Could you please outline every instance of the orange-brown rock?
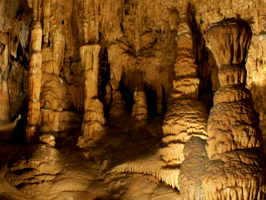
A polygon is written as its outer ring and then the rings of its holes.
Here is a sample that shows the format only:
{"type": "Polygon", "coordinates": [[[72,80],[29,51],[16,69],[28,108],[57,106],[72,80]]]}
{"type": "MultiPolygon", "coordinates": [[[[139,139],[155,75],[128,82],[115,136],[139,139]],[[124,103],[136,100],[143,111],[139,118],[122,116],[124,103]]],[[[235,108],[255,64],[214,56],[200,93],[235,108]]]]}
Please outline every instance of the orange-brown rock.
{"type": "Polygon", "coordinates": [[[33,52],[30,58],[30,61],[29,65],[30,69],[29,76],[29,94],[28,109],[29,107],[28,113],[26,131],[26,137],[27,141],[29,144],[34,142],[36,127],[39,123],[40,111],[40,94],[41,90],[42,68],[42,56],[41,52],[42,40],[42,28],[40,22],[36,21],[33,25],[31,32],[31,48],[33,52]]]}
{"type": "Polygon", "coordinates": [[[10,102],[8,88],[7,79],[8,75],[8,62],[9,52],[8,39],[8,35],[3,33],[1,35],[1,39],[2,43],[1,46],[0,65],[1,72],[0,75],[0,82],[1,86],[0,91],[1,95],[0,96],[0,103],[1,107],[0,122],[2,125],[10,122],[10,102]]]}
{"type": "Polygon", "coordinates": [[[148,117],[147,107],[146,96],[145,91],[141,90],[137,88],[136,89],[134,93],[134,100],[135,104],[133,105],[132,112],[132,116],[136,118],[136,120],[140,121],[142,120],[146,120],[148,117]]]}
{"type": "Polygon", "coordinates": [[[73,129],[78,129],[81,127],[82,115],[74,112],[65,110],[63,111],[59,111],[48,109],[41,109],[41,116],[42,126],[40,127],[41,131],[41,132],[46,133],[52,132],[54,133],[67,131],[73,129]]]}
{"type": "Polygon", "coordinates": [[[180,173],[178,183],[179,181],[179,187],[181,199],[205,199],[204,189],[203,186],[201,178],[203,172],[206,167],[207,162],[208,164],[208,160],[207,153],[205,147],[206,141],[198,137],[191,137],[186,143],[183,151],[185,160],[183,162],[180,167],[180,173]]]}
{"type": "Polygon", "coordinates": [[[254,199],[260,200],[264,199],[265,192],[261,184],[263,183],[263,178],[262,169],[260,165],[260,160],[259,156],[252,151],[244,150],[236,150],[234,151],[229,151],[225,153],[217,160],[213,160],[206,164],[208,166],[205,170],[202,175],[203,185],[205,193],[206,199],[241,199],[245,200],[254,199]]]}
{"type": "Polygon", "coordinates": [[[266,72],[266,27],[266,2],[262,0],[201,1],[147,0],[1,0],[0,6],[0,122],[2,118],[18,121],[11,140],[11,124],[0,127],[0,200],[19,200],[39,199],[52,200],[111,200],[220,199],[265,199],[264,160],[261,137],[258,124],[264,133],[264,145],[266,133],[266,72]],[[81,47],[92,46],[97,43],[100,50],[92,56],[86,53],[82,56],[81,47]],[[31,146],[21,145],[25,138],[25,129],[31,141],[43,143],[31,146]],[[98,68],[87,73],[85,64],[95,62],[98,68]],[[208,112],[212,113],[209,120],[210,138],[206,130],[206,121],[208,112]],[[207,138],[207,151],[213,157],[208,161],[204,147],[207,138]],[[37,63],[41,64],[41,70],[30,70],[37,63]],[[139,91],[138,98],[134,100],[134,91],[139,91]],[[32,56],[41,58],[41,62],[34,60],[32,56]],[[213,152],[222,152],[214,157],[213,152]],[[256,111],[258,116],[252,108],[253,102],[256,111]],[[46,151],[41,151],[44,144],[46,151]]]}
{"type": "MultiPolygon", "coordinates": [[[[123,99],[120,91],[118,90],[113,90],[111,94],[108,95],[111,95],[110,109],[108,115],[109,113],[109,121],[113,124],[120,124],[119,121],[122,118],[126,117],[128,114],[127,110],[126,109],[125,103],[123,99]]],[[[106,98],[108,94],[109,93],[106,93],[105,100],[107,100],[105,105],[108,106],[108,101],[110,100],[106,98]]]]}
{"type": "Polygon", "coordinates": [[[242,101],[228,102],[217,104],[211,109],[210,115],[208,121],[207,131],[209,136],[206,148],[208,152],[209,157],[213,159],[219,158],[222,154],[228,151],[239,149],[260,148],[262,144],[261,132],[258,126],[258,118],[257,114],[248,101],[242,101]]]}
{"type": "Polygon", "coordinates": [[[87,141],[91,140],[90,142],[98,141],[100,139],[102,130],[102,126],[105,122],[103,104],[99,101],[98,96],[98,71],[99,57],[100,45],[95,44],[93,45],[85,45],[80,48],[80,55],[82,60],[82,64],[84,68],[85,90],[85,98],[84,105],[85,111],[84,116],[83,135],[79,139],[78,146],[83,147],[88,146],[87,141]]]}
{"type": "Polygon", "coordinates": [[[2,79],[0,94],[0,107],[1,111],[0,118],[0,124],[2,125],[6,124],[10,122],[10,109],[9,96],[7,84],[7,81],[3,80],[2,79]]]}
{"type": "Polygon", "coordinates": [[[167,112],[164,118],[163,130],[164,136],[162,140],[166,147],[161,150],[162,156],[165,161],[170,164],[180,164],[184,161],[183,151],[186,141],[193,136],[197,136],[206,139],[207,136],[206,131],[206,123],[208,115],[206,109],[203,104],[196,100],[198,96],[199,79],[197,77],[197,67],[193,53],[193,45],[192,34],[190,30],[186,15],[182,15],[181,17],[183,21],[179,24],[178,33],[179,39],[177,45],[178,54],[174,68],[175,70],[175,77],[173,81],[174,91],[170,100],[169,100],[167,112]]]}
{"type": "Polygon", "coordinates": [[[217,104],[225,102],[232,102],[241,101],[245,101],[245,100],[251,103],[252,103],[252,95],[249,90],[245,88],[241,85],[231,84],[233,85],[229,85],[219,88],[214,95],[213,100],[214,107],[217,104]]]}
{"type": "Polygon", "coordinates": [[[238,20],[227,19],[211,26],[206,34],[207,40],[218,40],[209,45],[220,68],[219,73],[219,79],[222,87],[217,91],[214,97],[214,107],[211,109],[207,127],[208,137],[206,148],[210,159],[203,173],[202,178],[206,199],[264,199],[264,176],[262,166],[259,162],[259,151],[263,149],[261,132],[259,128],[259,119],[257,114],[253,108],[251,96],[248,90],[244,88],[246,73],[244,62],[246,56],[246,52],[249,47],[249,42],[251,35],[250,29],[244,21],[238,20]],[[214,39],[215,32],[221,35],[220,40],[218,36],[214,39]]]}
{"type": "Polygon", "coordinates": [[[212,52],[217,63],[218,67],[222,67],[222,65],[231,65],[229,64],[238,65],[242,65],[243,70],[245,70],[243,65],[245,61],[249,46],[252,34],[251,29],[247,22],[242,20],[238,20],[234,19],[226,19],[216,23],[210,25],[207,30],[205,37],[207,47],[209,47],[212,52]]]}

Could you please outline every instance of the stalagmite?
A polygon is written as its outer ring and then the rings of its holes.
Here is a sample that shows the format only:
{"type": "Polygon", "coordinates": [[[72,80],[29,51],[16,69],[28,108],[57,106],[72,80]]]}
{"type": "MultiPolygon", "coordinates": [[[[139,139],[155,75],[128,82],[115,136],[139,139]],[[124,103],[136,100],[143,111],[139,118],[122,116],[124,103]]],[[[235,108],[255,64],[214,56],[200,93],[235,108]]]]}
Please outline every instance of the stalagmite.
{"type": "Polygon", "coordinates": [[[175,72],[175,77],[173,81],[173,85],[174,91],[168,104],[168,108],[164,119],[163,128],[163,135],[162,141],[166,146],[160,150],[162,157],[168,165],[180,165],[184,160],[183,150],[186,142],[193,136],[201,137],[203,139],[207,139],[206,124],[208,114],[204,105],[198,101],[198,94],[199,78],[197,78],[197,66],[195,62],[195,57],[193,53],[193,43],[192,34],[190,30],[186,14],[182,15],[178,30],[177,57],[174,68],[175,72]]]}
{"type": "Polygon", "coordinates": [[[33,143],[35,139],[37,128],[39,122],[40,110],[40,93],[41,89],[42,69],[42,56],[41,52],[42,42],[42,32],[41,23],[39,22],[34,22],[33,27],[31,33],[31,41],[32,55],[31,55],[29,67],[30,67],[29,78],[29,93],[28,108],[29,106],[28,112],[26,130],[26,138],[28,143],[33,143]]]}
{"type": "Polygon", "coordinates": [[[132,112],[132,116],[134,116],[138,121],[145,120],[148,118],[147,105],[146,99],[146,95],[144,90],[139,90],[137,87],[134,93],[134,100],[135,104],[133,106],[132,112]]]}
{"type": "Polygon", "coordinates": [[[101,137],[102,126],[105,122],[104,115],[103,105],[98,98],[98,71],[99,57],[100,45],[96,44],[91,45],[85,45],[80,48],[80,54],[82,62],[84,68],[85,86],[85,97],[84,106],[85,110],[84,117],[84,125],[83,136],[79,137],[78,146],[80,147],[84,147],[88,145],[87,142],[92,142],[98,141],[101,137]]]}
{"type": "Polygon", "coordinates": [[[10,122],[10,111],[9,96],[7,84],[7,82],[6,80],[2,80],[0,94],[0,108],[1,112],[0,117],[0,125],[2,125],[6,124],[10,122]]]}
{"type": "Polygon", "coordinates": [[[208,46],[214,55],[219,68],[219,80],[222,87],[214,94],[214,106],[210,112],[207,129],[209,137],[207,141],[206,147],[210,161],[208,162],[205,170],[202,175],[202,179],[207,200],[230,199],[236,199],[243,200],[254,199],[261,200],[264,192],[261,189],[263,180],[262,167],[259,163],[259,155],[257,150],[262,150],[262,137],[259,128],[259,121],[258,116],[252,106],[252,100],[250,92],[245,87],[246,70],[245,67],[245,59],[249,46],[252,33],[248,24],[242,20],[230,19],[226,19],[222,21],[214,24],[209,27],[205,36],[208,46]]]}

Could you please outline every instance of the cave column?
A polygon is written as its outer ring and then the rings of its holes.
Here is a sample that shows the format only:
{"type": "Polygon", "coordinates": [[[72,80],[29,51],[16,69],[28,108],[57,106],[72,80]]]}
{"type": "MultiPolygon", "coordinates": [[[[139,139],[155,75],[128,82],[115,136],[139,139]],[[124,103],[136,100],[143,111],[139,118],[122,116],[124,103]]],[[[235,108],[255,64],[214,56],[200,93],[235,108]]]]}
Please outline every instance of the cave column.
{"type": "Polygon", "coordinates": [[[101,133],[102,126],[105,122],[104,115],[103,105],[98,98],[98,76],[99,54],[101,46],[97,44],[93,44],[91,45],[85,45],[80,48],[80,54],[84,70],[85,86],[84,114],[83,125],[83,136],[79,137],[78,146],[82,147],[89,146],[90,141],[97,141],[101,136],[100,131],[101,133]]]}
{"type": "Polygon", "coordinates": [[[132,115],[139,121],[148,119],[147,104],[146,99],[146,95],[145,90],[141,90],[137,88],[136,87],[134,94],[134,100],[135,104],[133,106],[132,111],[132,115]]]}
{"type": "Polygon", "coordinates": [[[9,95],[7,77],[8,79],[8,69],[9,49],[9,35],[5,33],[2,33],[1,36],[1,41],[3,44],[3,49],[1,55],[0,61],[1,63],[0,67],[1,71],[0,78],[0,110],[1,108],[0,117],[0,125],[6,124],[10,122],[10,108],[9,95]]]}
{"type": "MultiPolygon", "coordinates": [[[[194,50],[193,36],[190,28],[190,24],[187,18],[187,13],[185,13],[180,16],[180,20],[178,30],[177,53],[177,57],[173,67],[175,72],[173,83],[173,92],[169,100],[167,109],[163,123],[163,133],[162,142],[164,146],[159,150],[161,156],[164,161],[165,165],[162,169],[166,174],[171,174],[171,185],[180,189],[182,199],[188,199],[196,195],[199,191],[200,187],[196,189],[189,194],[187,193],[189,186],[184,183],[182,188],[179,187],[179,182],[183,183],[187,181],[179,178],[180,167],[185,159],[183,151],[186,143],[191,137],[198,137],[204,140],[207,138],[206,126],[208,115],[206,108],[202,103],[198,101],[198,97],[199,79],[197,75],[198,68],[193,50],[194,50]]],[[[182,173],[180,177],[185,177],[182,173]]]]}
{"type": "Polygon", "coordinates": [[[41,52],[42,42],[42,30],[41,23],[37,21],[36,20],[33,24],[31,32],[31,44],[32,54],[30,58],[29,69],[29,91],[28,108],[28,112],[26,130],[26,137],[28,144],[33,143],[35,139],[36,131],[39,122],[40,110],[40,93],[41,89],[42,69],[42,56],[41,52]]]}
{"type": "Polygon", "coordinates": [[[262,149],[262,137],[259,128],[259,121],[258,116],[252,106],[252,96],[249,90],[245,88],[246,71],[245,66],[245,60],[252,34],[250,27],[244,20],[226,19],[222,21],[211,25],[207,30],[205,37],[207,46],[212,52],[219,68],[219,79],[221,87],[217,91],[214,96],[213,101],[214,105],[210,112],[207,129],[208,137],[206,148],[210,160],[202,175],[203,185],[207,200],[230,199],[255,199],[259,200],[262,199],[262,190],[261,185],[263,178],[263,173],[261,167],[258,163],[260,159],[259,151],[263,152],[262,149]]]}

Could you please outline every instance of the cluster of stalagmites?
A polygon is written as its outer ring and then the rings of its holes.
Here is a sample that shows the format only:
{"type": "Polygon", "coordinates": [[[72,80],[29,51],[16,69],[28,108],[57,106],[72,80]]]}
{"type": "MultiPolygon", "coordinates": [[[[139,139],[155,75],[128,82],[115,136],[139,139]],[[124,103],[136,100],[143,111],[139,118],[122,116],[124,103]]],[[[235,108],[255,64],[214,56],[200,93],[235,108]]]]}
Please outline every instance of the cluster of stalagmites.
{"type": "MultiPolygon", "coordinates": [[[[157,149],[152,151],[136,160],[127,162],[115,167],[113,171],[131,172],[135,172],[153,175],[167,184],[171,185],[174,188],[179,188],[180,182],[184,182],[183,177],[186,179],[187,174],[183,171],[179,169],[186,157],[188,165],[195,167],[194,163],[190,164],[190,156],[184,156],[183,150],[187,141],[193,138],[199,139],[204,144],[207,137],[206,124],[208,116],[206,108],[202,103],[198,101],[198,92],[199,80],[197,77],[197,67],[193,50],[193,40],[186,14],[182,14],[181,18],[178,33],[177,51],[178,53],[174,67],[175,75],[173,82],[174,91],[168,103],[166,115],[165,114],[163,125],[163,132],[162,145],[157,149]]],[[[145,99],[145,92],[137,89],[134,94],[135,105],[133,107],[133,115],[139,120],[147,119],[147,105],[145,99]]],[[[190,192],[190,196],[194,196],[202,193],[201,184],[192,195],[190,192]]],[[[181,187],[186,191],[190,190],[191,186],[186,187],[184,183],[181,187]]],[[[199,172],[196,178],[200,180],[200,174],[199,172]]],[[[204,160],[206,160],[206,156],[203,152],[204,156],[204,160]]],[[[197,160],[195,164],[201,164],[197,160]]],[[[199,171],[203,171],[202,167],[199,171]]]]}
{"type": "Polygon", "coordinates": [[[245,88],[246,73],[245,64],[245,57],[248,49],[251,36],[251,31],[248,25],[240,20],[228,19],[210,26],[205,36],[208,46],[216,57],[219,68],[219,79],[221,87],[215,94],[213,99],[214,105],[210,112],[209,119],[205,107],[197,99],[198,87],[197,70],[192,52],[193,44],[187,23],[181,21],[179,35],[177,60],[175,66],[176,75],[173,82],[174,90],[164,119],[162,145],[157,151],[153,151],[137,160],[127,162],[112,169],[127,172],[134,172],[151,174],[168,184],[179,189],[182,199],[265,199],[262,158],[262,140],[258,122],[258,116],[252,106],[252,96],[249,90],[245,88]],[[223,55],[219,57],[221,51],[223,55]]]}
{"type": "MultiPolygon", "coordinates": [[[[209,117],[205,106],[198,100],[199,86],[198,69],[194,53],[193,37],[186,14],[182,14],[179,18],[177,49],[177,55],[174,68],[173,92],[168,102],[167,109],[163,123],[163,136],[158,149],[154,149],[136,160],[123,163],[113,168],[112,171],[127,172],[134,172],[150,174],[170,185],[179,189],[182,199],[233,199],[237,200],[264,199],[265,190],[263,168],[261,162],[262,140],[258,122],[258,117],[252,106],[252,95],[245,87],[246,78],[245,59],[249,46],[252,33],[248,24],[242,20],[229,19],[211,25],[205,35],[206,44],[212,52],[219,68],[219,80],[221,88],[215,94],[213,100],[214,107],[211,109],[209,117]]],[[[36,135],[42,131],[38,141],[49,144],[28,150],[38,152],[30,156],[34,159],[27,161],[25,157],[21,160],[10,162],[9,169],[10,173],[5,177],[11,185],[16,186],[24,183],[17,179],[16,173],[23,169],[28,169],[29,173],[25,180],[41,187],[44,175],[48,173],[48,181],[56,179],[56,175],[62,171],[61,165],[53,171],[58,152],[51,148],[55,146],[55,137],[53,133],[80,127],[82,116],[69,110],[68,99],[72,103],[74,108],[79,111],[84,111],[82,126],[82,133],[77,144],[80,148],[89,147],[101,140],[104,133],[105,115],[107,110],[110,124],[120,123],[120,119],[127,115],[125,104],[119,87],[125,65],[122,61],[130,63],[131,59],[130,55],[125,53],[128,47],[124,45],[115,43],[107,45],[108,59],[110,66],[110,79],[107,84],[103,104],[99,99],[98,95],[99,81],[99,58],[101,47],[99,43],[98,26],[93,19],[87,16],[83,18],[84,28],[82,32],[84,41],[79,42],[79,55],[82,63],[70,60],[71,56],[65,57],[64,50],[70,47],[62,43],[64,36],[55,30],[49,37],[50,29],[62,28],[62,21],[58,25],[50,26],[46,15],[50,15],[49,5],[44,6],[44,20],[41,16],[39,1],[29,1],[33,10],[33,17],[30,46],[28,111],[24,119],[26,123],[25,133],[28,144],[36,142],[36,135]],[[47,158],[36,158],[44,152],[50,157],[45,164],[41,162],[47,158]],[[38,168],[38,173],[33,172],[32,168],[38,168]]],[[[136,119],[136,123],[142,122],[146,123],[148,118],[147,101],[146,93],[142,81],[136,80],[137,84],[133,88],[133,96],[134,102],[131,116],[136,119]]],[[[10,122],[9,109],[6,103],[9,99],[6,77],[3,72],[0,83],[0,123],[10,122]]],[[[9,51],[6,40],[2,45],[0,61],[2,71],[6,70],[9,51]]],[[[157,112],[162,114],[162,94],[158,94],[157,107],[157,112]]],[[[22,190],[31,195],[31,186],[27,185],[22,190]]],[[[114,39],[119,33],[110,32],[107,36],[114,39]]],[[[83,5],[85,13],[91,11],[92,7],[83,5]]],[[[136,50],[140,48],[140,41],[136,40],[136,50]]],[[[145,36],[150,39],[153,44],[152,37],[145,36]]],[[[44,191],[39,187],[39,192],[44,191]]],[[[102,9],[106,7],[101,4],[102,9]]]]}
{"type": "Polygon", "coordinates": [[[219,67],[219,79],[221,87],[214,95],[214,107],[211,109],[207,127],[208,137],[206,148],[210,160],[206,165],[202,178],[206,199],[264,199],[263,182],[263,172],[259,152],[262,152],[262,141],[258,118],[257,114],[252,106],[252,99],[249,90],[245,89],[246,70],[245,67],[245,56],[249,47],[249,43],[251,38],[251,30],[247,23],[238,20],[230,19],[215,24],[209,27],[206,34],[207,45],[213,53],[219,67]]]}

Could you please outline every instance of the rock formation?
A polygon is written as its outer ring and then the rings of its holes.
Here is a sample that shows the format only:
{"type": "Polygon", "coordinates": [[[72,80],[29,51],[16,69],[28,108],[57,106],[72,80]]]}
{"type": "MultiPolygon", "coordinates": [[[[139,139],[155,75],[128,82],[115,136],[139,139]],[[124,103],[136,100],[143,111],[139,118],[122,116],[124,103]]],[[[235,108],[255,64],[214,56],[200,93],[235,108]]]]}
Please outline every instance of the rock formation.
{"type": "MultiPolygon", "coordinates": [[[[174,66],[175,72],[175,77],[173,83],[173,93],[171,99],[168,104],[168,108],[164,119],[163,130],[163,135],[162,142],[166,146],[159,150],[166,165],[164,168],[175,168],[177,175],[175,175],[175,181],[173,187],[179,187],[178,181],[179,177],[179,167],[185,159],[183,152],[186,142],[193,136],[199,137],[203,139],[207,139],[206,126],[207,117],[208,115],[206,109],[202,103],[198,101],[198,90],[199,80],[197,77],[197,66],[195,62],[195,58],[193,52],[193,38],[187,19],[187,15],[182,15],[180,18],[180,22],[178,30],[178,35],[179,39],[177,45],[177,50],[178,52],[176,62],[174,66]]],[[[181,194],[187,192],[188,188],[182,188],[181,194]]],[[[196,194],[196,191],[195,194],[189,194],[194,198],[196,194]]]]}
{"type": "Polygon", "coordinates": [[[87,146],[86,142],[90,140],[95,140],[95,141],[99,140],[101,136],[100,132],[101,132],[102,126],[105,122],[103,104],[99,101],[98,96],[98,69],[100,45],[85,45],[80,48],[80,53],[82,61],[82,65],[84,66],[85,86],[85,102],[84,100],[85,106],[84,121],[83,136],[79,140],[78,144],[80,147],[87,146]]]}
{"type": "Polygon", "coordinates": [[[265,199],[265,152],[266,136],[265,107],[266,87],[265,63],[266,2],[259,0],[205,1],[139,0],[0,0],[0,199],[7,200],[63,200],[118,200],[139,199],[143,200],[178,199],[265,199]]]}
{"type": "Polygon", "coordinates": [[[262,143],[261,132],[259,128],[259,120],[257,115],[252,106],[252,100],[250,92],[244,87],[246,79],[245,58],[249,47],[249,43],[252,35],[251,29],[247,23],[241,20],[231,19],[227,19],[209,26],[205,37],[208,45],[215,57],[219,68],[219,79],[221,87],[214,95],[214,107],[211,109],[207,129],[209,138],[207,142],[206,147],[210,161],[202,175],[202,177],[206,199],[226,199],[230,198],[237,199],[264,199],[263,176],[262,166],[259,160],[260,151],[262,150],[262,143]]]}
{"type": "Polygon", "coordinates": [[[8,56],[9,51],[8,46],[9,48],[8,41],[8,35],[6,34],[2,34],[3,41],[1,45],[1,72],[2,70],[1,77],[1,91],[0,99],[1,107],[0,122],[2,125],[10,122],[10,104],[8,88],[7,81],[8,76],[7,73],[8,64],[8,60],[9,54],[8,56]]]}
{"type": "Polygon", "coordinates": [[[39,126],[40,108],[40,94],[41,90],[42,68],[42,55],[41,51],[42,45],[42,32],[41,23],[38,21],[34,21],[32,29],[31,34],[31,44],[32,52],[33,52],[30,58],[30,61],[29,65],[30,69],[29,78],[29,88],[30,94],[29,92],[28,109],[28,113],[26,131],[26,138],[28,143],[30,144],[34,142],[36,136],[37,126],[39,126]]]}

